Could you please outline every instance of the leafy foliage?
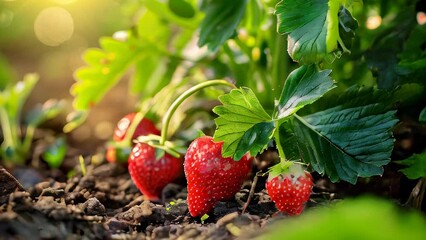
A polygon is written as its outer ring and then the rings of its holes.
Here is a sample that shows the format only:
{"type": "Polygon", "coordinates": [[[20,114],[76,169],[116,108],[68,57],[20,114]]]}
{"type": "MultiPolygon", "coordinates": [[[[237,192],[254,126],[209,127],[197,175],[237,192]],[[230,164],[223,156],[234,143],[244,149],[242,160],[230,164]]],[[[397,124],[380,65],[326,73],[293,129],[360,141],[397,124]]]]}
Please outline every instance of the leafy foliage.
{"type": "Polygon", "coordinates": [[[71,131],[85,120],[91,107],[97,104],[105,95],[123,76],[130,68],[135,67],[131,88],[132,92],[141,94],[140,101],[148,99],[170,82],[176,70],[182,61],[183,50],[192,37],[200,18],[198,12],[188,13],[188,7],[194,11],[191,3],[182,0],[181,3],[185,2],[185,5],[177,6],[175,1],[169,4],[151,0],[142,1],[146,9],[139,20],[138,27],[129,31],[121,32],[122,37],[104,37],[100,39],[100,48],[87,49],[83,57],[87,65],[79,69],[75,73],[76,83],[72,86],[71,93],[75,96],[73,104],[76,111],[75,116],[81,116],[68,122],[66,126],[66,131],[71,131]],[[176,11],[186,16],[184,17],[175,15],[176,11]]]}
{"type": "Polygon", "coordinates": [[[142,49],[139,42],[134,38],[130,38],[127,42],[123,42],[110,38],[105,37],[100,40],[100,45],[103,50],[97,49],[88,50],[84,55],[84,59],[88,65],[78,70],[75,74],[75,77],[79,80],[72,86],[71,93],[76,96],[74,99],[74,107],[79,110],[87,110],[100,101],[107,91],[113,87],[124,73],[138,56],[142,49]]]}
{"type": "Polygon", "coordinates": [[[245,10],[246,5],[249,0],[236,0],[232,1],[222,0],[210,0],[205,3],[204,10],[206,12],[206,16],[200,26],[200,37],[198,43],[199,46],[207,45],[210,50],[215,51],[229,38],[234,35],[236,27],[239,24],[245,10]]]}
{"type": "Polygon", "coordinates": [[[294,61],[304,64],[319,62],[324,60],[331,61],[335,58],[330,53],[337,50],[338,42],[343,49],[347,51],[344,43],[351,41],[351,34],[353,37],[353,30],[357,25],[355,21],[348,10],[343,8],[340,12],[341,20],[339,18],[340,1],[336,0],[307,0],[297,0],[295,1],[280,1],[276,8],[276,13],[278,20],[278,32],[282,34],[288,34],[288,52],[294,61]],[[345,41],[342,41],[341,34],[345,37],[345,41]]]}
{"type": "Polygon", "coordinates": [[[330,90],[335,87],[333,82],[329,76],[331,72],[330,70],[318,71],[314,65],[304,65],[291,73],[286,80],[278,105],[277,118],[285,118],[295,113],[304,106],[312,103],[321,97],[330,90]]]}
{"type": "Polygon", "coordinates": [[[289,158],[303,159],[310,164],[315,171],[326,174],[334,182],[341,179],[354,184],[359,176],[364,177],[382,174],[383,170],[382,166],[389,162],[393,146],[391,130],[396,122],[395,111],[389,110],[389,106],[377,101],[386,93],[369,88],[354,88],[350,89],[338,99],[328,109],[304,116],[295,115],[294,119],[288,123],[287,128],[293,129],[283,132],[284,141],[282,145],[285,150],[288,148],[292,154],[289,158]]]}
{"type": "Polygon", "coordinates": [[[249,149],[252,155],[254,155],[264,149],[264,145],[268,143],[274,128],[274,124],[269,115],[260,104],[252,90],[248,88],[233,89],[229,94],[222,95],[218,99],[225,105],[217,106],[212,111],[220,116],[214,120],[219,128],[215,132],[214,137],[215,141],[224,141],[223,149],[222,153],[224,157],[228,157],[232,156],[235,160],[239,160],[249,149]]]}
{"type": "Polygon", "coordinates": [[[398,163],[403,165],[407,167],[403,169],[400,171],[402,172],[410,179],[426,178],[426,153],[422,153],[420,154],[416,154],[408,158],[401,161],[398,161],[398,163]]]}
{"type": "Polygon", "coordinates": [[[29,153],[32,139],[34,134],[35,128],[45,121],[55,117],[63,110],[64,106],[63,101],[49,100],[41,107],[37,107],[32,111],[29,114],[27,118],[27,128],[25,134],[21,133],[20,122],[23,106],[39,79],[38,75],[34,74],[28,74],[24,76],[24,80],[16,83],[15,85],[10,85],[0,92],[0,118],[3,137],[3,141],[1,145],[1,157],[6,160],[6,164],[10,164],[10,165],[23,163],[29,153]]]}
{"type": "Polygon", "coordinates": [[[422,82],[422,78],[426,73],[424,69],[426,69],[425,52],[424,45],[426,42],[423,36],[426,32],[426,26],[417,24],[414,17],[416,13],[413,6],[401,6],[402,10],[398,12],[391,22],[380,31],[375,37],[372,47],[365,52],[365,56],[367,63],[373,74],[377,79],[378,87],[386,89],[393,89],[401,84],[409,82],[422,82]]]}

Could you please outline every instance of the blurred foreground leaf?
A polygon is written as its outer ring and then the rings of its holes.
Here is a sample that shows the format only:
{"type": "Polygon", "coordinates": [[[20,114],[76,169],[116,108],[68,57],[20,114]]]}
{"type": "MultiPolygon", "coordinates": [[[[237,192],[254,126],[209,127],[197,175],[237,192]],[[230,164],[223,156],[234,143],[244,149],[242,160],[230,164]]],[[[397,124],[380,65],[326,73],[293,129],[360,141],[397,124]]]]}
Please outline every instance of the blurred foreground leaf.
{"type": "Polygon", "coordinates": [[[64,136],[63,136],[56,138],[54,142],[43,152],[43,159],[48,163],[49,167],[53,168],[57,168],[60,167],[65,157],[67,149],[67,144],[64,136]]]}
{"type": "Polygon", "coordinates": [[[389,201],[368,197],[364,197],[359,199],[345,200],[330,208],[323,208],[311,210],[307,210],[302,216],[294,218],[288,218],[271,226],[267,234],[263,234],[259,239],[267,239],[271,240],[280,239],[294,240],[299,239],[353,239],[374,240],[383,239],[392,240],[409,239],[411,240],[424,239],[426,235],[426,221],[421,215],[415,212],[402,212],[394,205],[389,201]]]}

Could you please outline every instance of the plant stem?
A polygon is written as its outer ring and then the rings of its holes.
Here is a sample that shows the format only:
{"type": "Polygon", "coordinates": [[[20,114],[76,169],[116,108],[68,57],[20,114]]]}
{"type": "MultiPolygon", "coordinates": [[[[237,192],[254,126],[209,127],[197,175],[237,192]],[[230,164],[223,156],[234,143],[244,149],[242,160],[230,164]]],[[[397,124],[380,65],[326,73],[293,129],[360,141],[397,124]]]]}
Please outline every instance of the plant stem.
{"type": "Polygon", "coordinates": [[[23,151],[25,155],[26,154],[28,153],[31,146],[31,144],[35,131],[35,127],[30,125],[28,125],[25,133],[25,137],[23,141],[22,148],[23,151]]]}
{"type": "Polygon", "coordinates": [[[235,88],[237,87],[233,84],[225,80],[211,80],[196,85],[187,90],[174,101],[168,109],[163,119],[162,126],[161,134],[160,145],[164,145],[167,139],[167,137],[168,127],[171,120],[172,116],[177,109],[182,103],[185,100],[193,94],[207,87],[218,85],[231,86],[229,87],[235,88]]]}
{"type": "Polygon", "coordinates": [[[137,127],[144,117],[146,113],[144,112],[137,112],[130,124],[130,125],[126,133],[125,137],[121,143],[122,144],[123,144],[126,146],[131,146],[131,143],[134,133],[135,132],[137,127]]]}
{"type": "Polygon", "coordinates": [[[13,148],[15,148],[16,144],[11,123],[9,120],[8,115],[4,108],[0,108],[0,115],[1,125],[4,137],[4,144],[13,148]]]}
{"type": "Polygon", "coordinates": [[[274,137],[276,145],[280,159],[281,164],[282,163],[286,161],[287,161],[285,155],[284,151],[282,147],[280,138],[279,129],[278,121],[275,121],[276,125],[277,125],[274,133],[274,137]]]}

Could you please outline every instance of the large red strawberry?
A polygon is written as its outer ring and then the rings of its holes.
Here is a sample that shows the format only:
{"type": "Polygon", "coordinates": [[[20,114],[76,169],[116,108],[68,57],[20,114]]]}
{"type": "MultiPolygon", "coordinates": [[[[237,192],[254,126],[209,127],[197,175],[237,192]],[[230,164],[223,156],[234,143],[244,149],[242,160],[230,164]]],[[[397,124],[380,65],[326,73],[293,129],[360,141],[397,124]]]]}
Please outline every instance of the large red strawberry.
{"type": "Polygon", "coordinates": [[[311,174],[303,169],[300,164],[292,164],[288,169],[278,175],[271,172],[269,176],[268,180],[266,184],[266,188],[268,193],[278,209],[279,210],[290,215],[299,215],[303,211],[305,203],[309,200],[313,185],[313,182],[311,174]]]}
{"type": "Polygon", "coordinates": [[[166,153],[157,159],[156,150],[154,147],[144,143],[137,143],[132,149],[128,162],[128,169],[131,177],[138,189],[142,192],[146,199],[151,200],[158,200],[162,189],[168,184],[180,176],[183,167],[182,160],[174,157],[166,153]]]}
{"type": "MultiPolygon", "coordinates": [[[[128,130],[136,114],[137,113],[129,113],[120,120],[114,130],[113,141],[117,143],[123,141],[128,130]]],[[[150,120],[146,118],[143,118],[138,125],[135,130],[133,134],[132,139],[136,139],[137,137],[152,134],[159,135],[160,131],[156,128],[154,123],[150,120]]],[[[129,155],[131,146],[128,146],[128,148],[123,148],[117,149],[113,146],[107,147],[106,159],[110,162],[127,162],[129,155]]]]}
{"type": "Polygon", "coordinates": [[[194,140],[189,147],[185,157],[184,169],[188,185],[188,190],[187,201],[190,214],[194,217],[198,216],[202,216],[210,211],[218,201],[232,199],[237,191],[239,191],[243,182],[250,171],[252,166],[252,158],[247,154],[243,156],[241,160],[235,161],[231,158],[222,158],[222,148],[223,142],[214,142],[212,137],[204,136],[194,140]]]}

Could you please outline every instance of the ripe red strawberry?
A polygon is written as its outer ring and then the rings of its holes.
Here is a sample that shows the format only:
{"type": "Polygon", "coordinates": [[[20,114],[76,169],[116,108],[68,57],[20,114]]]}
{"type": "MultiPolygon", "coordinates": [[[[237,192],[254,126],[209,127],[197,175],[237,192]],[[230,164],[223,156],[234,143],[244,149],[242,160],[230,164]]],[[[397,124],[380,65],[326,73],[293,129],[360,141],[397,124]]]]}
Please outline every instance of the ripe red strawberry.
{"type": "Polygon", "coordinates": [[[304,204],[308,201],[312,190],[313,184],[313,180],[311,174],[308,172],[303,170],[300,164],[293,164],[284,172],[277,175],[275,174],[270,175],[266,184],[266,188],[268,193],[278,209],[279,210],[288,214],[289,215],[300,215],[304,208],[304,204]]]}
{"type": "MultiPolygon", "coordinates": [[[[120,120],[114,130],[113,141],[117,143],[123,141],[128,129],[132,122],[136,114],[137,113],[129,113],[120,120]]],[[[152,134],[159,135],[160,131],[156,128],[154,123],[150,120],[146,118],[143,118],[136,128],[134,133],[131,139],[136,139],[137,137],[152,134]]],[[[131,146],[127,149],[117,149],[111,146],[107,148],[106,159],[110,162],[127,162],[129,155],[131,146]]]]}
{"type": "Polygon", "coordinates": [[[236,193],[240,190],[241,185],[250,171],[251,171],[252,159],[248,154],[244,155],[241,160],[235,161],[231,158],[223,158],[221,153],[223,142],[214,142],[212,137],[204,136],[194,140],[189,147],[185,157],[184,169],[188,185],[188,190],[187,201],[190,214],[194,217],[198,216],[202,216],[210,211],[218,201],[232,199],[236,193]]]}
{"type": "Polygon", "coordinates": [[[133,181],[137,187],[148,200],[158,200],[162,190],[166,185],[180,176],[183,167],[182,160],[174,157],[166,153],[158,159],[156,156],[156,149],[148,144],[142,143],[137,143],[132,149],[128,163],[128,170],[133,181]]]}

